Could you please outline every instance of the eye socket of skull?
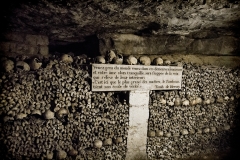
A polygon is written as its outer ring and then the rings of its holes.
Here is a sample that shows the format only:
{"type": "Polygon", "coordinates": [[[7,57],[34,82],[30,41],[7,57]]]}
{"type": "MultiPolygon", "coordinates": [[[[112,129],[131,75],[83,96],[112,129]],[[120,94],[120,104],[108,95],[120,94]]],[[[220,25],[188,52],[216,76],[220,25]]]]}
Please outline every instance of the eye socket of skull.
{"type": "Polygon", "coordinates": [[[37,58],[35,58],[36,63],[37,62],[39,62],[41,61],[37,58]]]}
{"type": "Polygon", "coordinates": [[[15,67],[18,69],[23,70],[24,68],[24,66],[19,66],[21,65],[15,67]]]}

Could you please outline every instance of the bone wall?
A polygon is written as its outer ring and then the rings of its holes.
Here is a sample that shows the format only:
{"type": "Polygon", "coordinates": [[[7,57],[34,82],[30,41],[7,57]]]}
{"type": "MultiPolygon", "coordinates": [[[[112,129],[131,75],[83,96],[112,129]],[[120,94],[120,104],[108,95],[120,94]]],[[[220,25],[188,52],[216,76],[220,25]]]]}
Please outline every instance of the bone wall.
{"type": "Polygon", "coordinates": [[[51,59],[43,68],[36,70],[26,71],[21,68],[14,68],[14,71],[1,73],[1,94],[0,99],[1,129],[0,140],[1,144],[0,155],[5,159],[94,159],[124,159],[126,155],[126,148],[128,125],[128,105],[125,99],[125,93],[119,92],[91,92],[90,66],[86,65],[79,66],[72,64],[60,62],[55,59],[51,59]]]}
{"type": "MultiPolygon", "coordinates": [[[[7,159],[31,159],[36,158],[55,159],[95,159],[125,159],[128,151],[127,145],[129,128],[129,115],[128,94],[124,92],[91,92],[91,67],[88,62],[75,57],[65,60],[54,57],[47,59],[42,59],[43,64],[41,68],[36,70],[24,70],[15,66],[11,71],[1,73],[1,95],[0,99],[1,129],[1,156],[7,159]]],[[[148,126],[146,144],[146,151],[149,159],[157,159],[212,158],[220,158],[234,154],[239,142],[236,135],[239,131],[239,112],[240,84],[239,69],[192,64],[183,62],[182,89],[177,91],[150,91],[148,126]]],[[[137,105],[136,101],[130,104],[137,105]]]]}
{"type": "MultiPolygon", "coordinates": [[[[60,56],[52,55],[48,57],[39,58],[43,65],[37,68],[27,66],[28,59],[14,59],[1,75],[0,83],[1,89],[0,104],[1,126],[1,155],[6,159],[38,159],[42,158],[49,159],[125,159],[128,151],[134,149],[127,146],[129,131],[129,111],[128,92],[91,92],[91,61],[84,55],[71,58],[66,55],[60,56]]],[[[182,55],[183,73],[182,89],[178,91],[150,91],[148,129],[148,138],[140,142],[146,142],[146,150],[148,159],[158,159],[213,158],[220,158],[233,155],[238,146],[239,141],[235,135],[239,132],[239,123],[240,73],[239,68],[233,68],[239,66],[239,56],[200,56],[186,55],[182,55]],[[225,67],[207,65],[215,60],[219,64],[229,64],[225,67]]],[[[161,57],[174,63],[182,60],[177,55],[162,55],[161,57]]],[[[151,60],[159,55],[151,55],[151,60]]],[[[1,62],[8,62],[4,57],[1,62]]],[[[135,117],[139,116],[137,111],[135,117]]]]}
{"type": "Polygon", "coordinates": [[[148,126],[148,136],[147,153],[149,159],[232,159],[236,159],[237,158],[235,150],[238,145],[239,141],[237,137],[239,130],[239,85],[240,79],[239,74],[239,70],[234,70],[226,68],[213,67],[209,66],[201,66],[194,64],[185,64],[183,74],[182,89],[178,91],[152,91],[150,98],[150,116],[148,126]]]}

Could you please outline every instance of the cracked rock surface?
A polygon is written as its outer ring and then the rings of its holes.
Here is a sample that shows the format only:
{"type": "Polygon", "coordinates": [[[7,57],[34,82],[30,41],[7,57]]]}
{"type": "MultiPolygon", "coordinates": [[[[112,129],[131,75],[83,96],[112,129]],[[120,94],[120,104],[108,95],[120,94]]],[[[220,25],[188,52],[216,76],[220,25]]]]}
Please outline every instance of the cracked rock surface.
{"type": "MultiPolygon", "coordinates": [[[[48,0],[24,1],[14,1],[14,0],[2,5],[1,14],[1,21],[4,23],[2,31],[18,31],[33,34],[40,34],[49,36],[50,44],[67,42],[70,43],[84,41],[86,37],[103,33],[128,33],[140,35],[164,35],[169,34],[188,35],[193,32],[205,30],[212,30],[217,32],[222,35],[239,36],[239,28],[238,23],[240,20],[240,4],[238,1],[230,0],[149,0],[130,1],[122,0],[117,1],[109,0],[104,1],[96,0],[56,0],[52,1],[48,0]]],[[[215,35],[202,34],[200,35],[190,34],[190,36],[200,37],[215,35]]]]}

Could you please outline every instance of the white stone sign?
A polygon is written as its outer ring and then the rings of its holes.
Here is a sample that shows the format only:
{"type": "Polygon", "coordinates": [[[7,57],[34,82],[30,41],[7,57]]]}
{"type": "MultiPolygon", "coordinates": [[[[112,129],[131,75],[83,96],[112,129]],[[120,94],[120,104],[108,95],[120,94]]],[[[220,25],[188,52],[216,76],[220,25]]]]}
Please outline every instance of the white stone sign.
{"type": "Polygon", "coordinates": [[[182,74],[183,68],[174,66],[155,66],[133,65],[126,65],[104,64],[92,64],[92,91],[128,91],[133,90],[131,91],[142,90],[177,90],[181,89],[182,74]]]}

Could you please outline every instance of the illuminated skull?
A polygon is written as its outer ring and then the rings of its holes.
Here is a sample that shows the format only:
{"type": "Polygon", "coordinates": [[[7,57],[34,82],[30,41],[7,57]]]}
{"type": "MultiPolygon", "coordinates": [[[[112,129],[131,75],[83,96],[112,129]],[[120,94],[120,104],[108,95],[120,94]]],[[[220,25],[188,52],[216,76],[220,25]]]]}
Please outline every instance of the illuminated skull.
{"type": "Polygon", "coordinates": [[[128,65],[136,65],[138,61],[137,62],[137,58],[131,55],[127,57],[126,62],[128,65]]]}
{"type": "Polygon", "coordinates": [[[4,61],[3,61],[2,65],[5,71],[7,72],[11,72],[14,68],[14,62],[11,60],[6,60],[4,61]]]}
{"type": "Polygon", "coordinates": [[[113,58],[112,63],[115,64],[122,64],[123,62],[123,56],[121,54],[117,54],[116,57],[113,58]]]}
{"type": "Polygon", "coordinates": [[[34,60],[33,58],[29,64],[31,70],[35,70],[39,69],[42,65],[42,63],[38,58],[34,58],[34,60]]]}
{"type": "Polygon", "coordinates": [[[145,65],[150,65],[151,63],[151,59],[147,56],[141,56],[139,59],[140,64],[145,65]]]}
{"type": "Polygon", "coordinates": [[[67,63],[72,63],[73,61],[72,55],[71,57],[69,54],[64,54],[60,57],[60,61],[67,63]]]}
{"type": "Polygon", "coordinates": [[[113,50],[109,50],[111,51],[108,51],[107,56],[107,60],[110,64],[116,56],[117,56],[115,52],[113,50]]]}
{"type": "Polygon", "coordinates": [[[158,57],[154,59],[153,62],[154,65],[159,65],[159,66],[163,65],[163,59],[159,57],[158,57]]]}
{"type": "Polygon", "coordinates": [[[28,71],[30,70],[30,67],[26,62],[22,61],[18,61],[16,64],[16,66],[17,70],[21,70],[28,71]]]}
{"type": "Polygon", "coordinates": [[[106,62],[105,58],[102,56],[97,56],[95,59],[95,63],[101,64],[105,64],[106,62]]]}
{"type": "Polygon", "coordinates": [[[167,66],[171,64],[171,61],[169,60],[164,60],[164,65],[168,65],[167,66]]]}

